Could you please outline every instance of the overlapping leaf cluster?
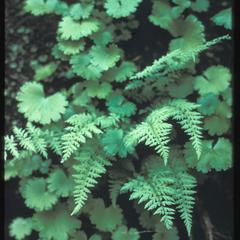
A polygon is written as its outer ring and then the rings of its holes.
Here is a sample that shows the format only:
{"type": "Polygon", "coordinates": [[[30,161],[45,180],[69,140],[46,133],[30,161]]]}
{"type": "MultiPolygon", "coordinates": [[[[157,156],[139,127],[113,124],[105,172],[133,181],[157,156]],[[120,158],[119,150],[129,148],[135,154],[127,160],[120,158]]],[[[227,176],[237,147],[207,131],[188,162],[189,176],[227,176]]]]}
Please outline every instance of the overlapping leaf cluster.
{"type": "MultiPolygon", "coordinates": [[[[110,0],[104,1],[84,0],[72,3],[60,0],[24,0],[24,10],[39,18],[49,15],[57,15],[56,43],[51,53],[53,61],[45,65],[37,65],[33,76],[17,91],[18,112],[24,115],[25,123],[15,122],[11,132],[5,135],[5,180],[20,176],[19,191],[27,207],[36,212],[27,218],[18,217],[10,224],[10,235],[20,240],[30,236],[33,230],[38,232],[40,239],[48,240],[87,239],[94,240],[109,239],[118,240],[125,239],[136,240],[141,239],[139,229],[130,226],[118,203],[119,194],[130,192],[130,199],[135,200],[134,207],[139,217],[139,222],[143,228],[154,232],[152,239],[179,239],[177,229],[174,225],[175,214],[179,214],[190,237],[194,221],[192,214],[194,209],[197,180],[196,171],[206,173],[212,170],[221,171],[231,167],[231,143],[230,139],[231,125],[231,72],[229,68],[217,60],[216,53],[211,49],[222,48],[229,35],[207,40],[205,36],[205,27],[199,16],[212,6],[208,0],[185,1],[177,0],[151,0],[152,11],[147,19],[153,24],[170,33],[172,37],[165,54],[152,62],[139,62],[136,57],[127,57],[128,50],[120,47],[122,42],[131,39],[133,32],[140,26],[135,13],[141,7],[142,1],[110,0]],[[62,64],[66,67],[62,74],[67,87],[53,93],[43,81],[51,76],[51,83],[57,85],[60,80],[54,77],[62,64]],[[88,217],[94,228],[95,235],[89,236],[81,225],[81,216],[88,217]],[[110,206],[100,198],[96,198],[97,194],[109,188],[110,206]],[[214,55],[203,70],[197,69],[203,56],[208,59],[214,55]],[[146,154],[139,154],[140,143],[146,154]],[[138,172],[134,167],[137,161],[140,167],[138,172]],[[137,203],[145,203],[144,209],[137,203]]],[[[230,8],[217,12],[210,20],[217,27],[231,28],[230,20],[230,8]]]]}

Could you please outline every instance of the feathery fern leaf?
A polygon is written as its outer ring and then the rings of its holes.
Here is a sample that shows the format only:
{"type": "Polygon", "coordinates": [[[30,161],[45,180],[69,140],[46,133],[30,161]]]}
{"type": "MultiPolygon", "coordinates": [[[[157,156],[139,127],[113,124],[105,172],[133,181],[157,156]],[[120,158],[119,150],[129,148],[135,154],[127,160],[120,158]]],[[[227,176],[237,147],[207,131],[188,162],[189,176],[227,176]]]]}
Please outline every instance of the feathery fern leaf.
{"type": "Polygon", "coordinates": [[[149,173],[147,178],[142,176],[138,176],[134,179],[132,179],[128,182],[124,184],[120,191],[124,192],[128,191],[132,192],[130,196],[130,200],[135,199],[139,199],[138,203],[146,202],[145,209],[150,210],[155,210],[154,214],[158,214],[161,216],[161,220],[169,230],[173,225],[173,216],[175,211],[173,207],[175,202],[174,197],[174,191],[173,184],[175,180],[170,174],[169,169],[161,169],[161,171],[152,169],[149,173]]]}
{"type": "Polygon", "coordinates": [[[61,131],[60,130],[56,130],[52,129],[51,130],[47,130],[44,132],[45,138],[46,141],[49,146],[57,155],[62,156],[61,139],[62,135],[63,135],[61,131]]]}
{"type": "Polygon", "coordinates": [[[118,196],[120,193],[121,188],[125,181],[121,180],[115,180],[111,179],[110,181],[109,179],[109,192],[113,207],[114,206],[116,206],[118,196]]]}
{"type": "Polygon", "coordinates": [[[126,136],[126,144],[127,146],[131,145],[135,145],[138,143],[143,142],[147,145],[155,148],[155,149],[162,157],[166,165],[167,161],[169,152],[169,148],[167,145],[170,140],[169,135],[170,132],[172,127],[171,124],[165,123],[167,119],[171,114],[171,108],[165,107],[162,108],[154,111],[147,117],[145,121],[140,124],[126,136]]]}
{"type": "Polygon", "coordinates": [[[166,75],[171,72],[178,71],[184,68],[186,65],[190,60],[194,60],[195,61],[196,56],[205,50],[214,45],[226,39],[230,39],[230,35],[224,35],[224,36],[217,38],[214,39],[196,47],[193,48],[195,49],[186,50],[184,51],[180,49],[175,50],[162,57],[157,60],[154,61],[152,65],[147,67],[130,78],[131,80],[139,78],[144,78],[153,76],[157,74],[166,75]]]}
{"type": "Polygon", "coordinates": [[[185,132],[189,135],[193,146],[196,151],[198,158],[200,157],[201,153],[201,140],[202,136],[201,132],[202,128],[199,126],[201,123],[202,116],[197,111],[193,111],[199,106],[197,104],[185,101],[186,100],[175,100],[170,103],[170,105],[174,107],[173,116],[172,114],[173,119],[177,120],[181,125],[181,126],[185,132]]]}
{"type": "Polygon", "coordinates": [[[77,150],[80,145],[80,143],[85,143],[87,138],[92,138],[93,134],[98,134],[102,133],[102,129],[101,131],[97,126],[96,127],[97,123],[93,116],[89,114],[81,113],[83,114],[76,114],[70,117],[66,122],[66,123],[70,125],[65,128],[66,132],[62,137],[62,151],[63,155],[62,162],[66,161],[71,155],[73,153],[77,150]]]}
{"type": "Polygon", "coordinates": [[[4,137],[4,149],[5,151],[9,151],[12,155],[13,157],[18,158],[19,154],[17,147],[17,144],[13,136],[11,136],[13,135],[9,136],[8,135],[4,137]]]}
{"type": "Polygon", "coordinates": [[[48,154],[47,153],[47,143],[44,138],[41,129],[36,127],[31,123],[27,123],[27,128],[26,128],[31,137],[35,147],[36,151],[46,158],[47,158],[48,154]]]}
{"type": "Polygon", "coordinates": [[[125,142],[127,146],[132,145],[136,145],[141,142],[143,142],[148,146],[154,147],[157,152],[163,159],[165,164],[167,164],[168,157],[169,153],[169,148],[168,144],[170,140],[169,136],[172,126],[171,124],[164,122],[170,117],[179,122],[183,130],[189,135],[192,142],[193,146],[196,151],[198,157],[200,157],[201,151],[201,137],[202,139],[201,130],[202,129],[199,125],[201,124],[201,115],[197,111],[193,111],[199,106],[197,104],[191,103],[184,100],[175,100],[159,109],[155,110],[147,117],[145,121],[141,123],[134,129],[127,134],[125,142]]]}
{"type": "Polygon", "coordinates": [[[192,224],[192,211],[195,200],[193,196],[191,195],[195,194],[195,190],[192,189],[196,187],[196,181],[194,177],[186,173],[182,172],[183,173],[177,173],[176,190],[176,200],[177,208],[180,213],[180,216],[182,220],[183,220],[187,230],[189,236],[190,236],[192,224]]]}
{"type": "Polygon", "coordinates": [[[48,154],[47,153],[47,143],[45,139],[44,132],[39,128],[34,126],[32,123],[28,122],[25,129],[20,128],[16,126],[13,127],[13,131],[14,135],[8,136],[5,137],[5,151],[9,151],[15,158],[19,158],[19,151],[17,148],[17,142],[24,149],[32,153],[38,153],[44,157],[47,158],[48,154]]]}
{"type": "Polygon", "coordinates": [[[106,170],[105,166],[107,166],[111,164],[100,155],[94,153],[91,148],[84,147],[86,148],[76,156],[75,157],[76,162],[77,160],[77,164],[73,166],[75,173],[73,176],[75,183],[74,191],[73,193],[74,195],[75,207],[71,214],[72,215],[77,214],[84,204],[87,199],[90,192],[90,188],[94,187],[97,183],[96,179],[100,177],[106,170]]]}
{"type": "Polygon", "coordinates": [[[36,152],[36,149],[28,132],[24,129],[14,126],[13,129],[14,135],[15,133],[16,138],[19,142],[20,146],[27,150],[31,152],[36,152]]]}

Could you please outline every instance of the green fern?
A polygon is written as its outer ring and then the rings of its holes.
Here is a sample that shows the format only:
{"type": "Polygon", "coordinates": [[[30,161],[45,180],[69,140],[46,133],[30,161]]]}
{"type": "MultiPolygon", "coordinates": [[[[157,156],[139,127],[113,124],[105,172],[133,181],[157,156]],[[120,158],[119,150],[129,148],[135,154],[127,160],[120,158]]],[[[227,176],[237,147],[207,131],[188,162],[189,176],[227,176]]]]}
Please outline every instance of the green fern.
{"type": "Polygon", "coordinates": [[[88,197],[89,192],[90,194],[90,189],[94,187],[97,183],[96,179],[100,177],[102,174],[106,172],[106,168],[104,167],[111,165],[109,161],[105,159],[102,155],[98,154],[97,154],[93,151],[92,146],[89,147],[85,146],[83,150],[73,158],[76,160],[76,164],[73,167],[75,172],[73,175],[74,180],[75,184],[73,193],[74,195],[75,207],[71,214],[72,215],[77,214],[79,211],[83,206],[88,197]]]}
{"type": "Polygon", "coordinates": [[[9,136],[8,135],[4,137],[5,148],[3,149],[7,152],[8,150],[12,155],[13,157],[18,158],[19,154],[17,147],[17,144],[13,136],[11,136],[13,135],[9,136]]]}
{"type": "Polygon", "coordinates": [[[63,155],[62,158],[62,162],[66,161],[71,155],[73,153],[78,149],[81,143],[85,143],[87,138],[92,138],[94,134],[98,134],[102,133],[102,129],[101,131],[97,126],[97,122],[92,115],[83,113],[81,114],[76,114],[69,118],[66,122],[69,126],[68,125],[65,129],[66,133],[62,136],[62,151],[63,155]]]}
{"type": "Polygon", "coordinates": [[[172,229],[175,210],[174,210],[173,206],[175,202],[174,197],[174,191],[173,184],[176,180],[168,173],[170,173],[169,169],[160,169],[162,170],[156,169],[158,170],[151,170],[146,178],[142,176],[138,176],[135,178],[124,184],[120,191],[124,192],[128,191],[132,192],[130,196],[130,200],[139,199],[138,203],[146,202],[145,205],[145,209],[150,210],[154,210],[154,214],[158,214],[161,216],[161,220],[169,230],[171,227],[172,229]]]}
{"type": "Polygon", "coordinates": [[[168,144],[170,140],[169,135],[172,127],[173,126],[169,123],[164,122],[170,118],[170,117],[178,121],[185,132],[189,135],[194,147],[199,158],[201,151],[201,126],[200,128],[201,120],[200,122],[201,117],[198,112],[194,111],[198,106],[198,105],[188,102],[184,100],[175,100],[159,109],[155,110],[147,117],[145,121],[141,123],[126,136],[126,145],[136,145],[139,143],[144,142],[148,146],[154,147],[156,151],[163,159],[165,164],[167,164],[168,157],[169,153],[169,148],[168,144]]]}
{"type": "Polygon", "coordinates": [[[16,126],[13,127],[13,131],[14,135],[6,136],[5,139],[5,152],[9,151],[12,155],[14,158],[18,158],[20,154],[21,149],[17,146],[20,145],[24,151],[25,150],[26,150],[32,153],[38,153],[44,157],[47,158],[48,154],[47,153],[47,143],[44,137],[44,132],[39,128],[35,127],[32,123],[28,122],[25,129],[20,128],[16,126]]]}
{"type": "Polygon", "coordinates": [[[157,158],[152,159],[157,161],[156,163],[152,162],[148,165],[150,166],[147,171],[147,176],[143,176],[139,175],[136,178],[132,179],[123,185],[120,192],[124,192],[131,191],[130,200],[138,199],[138,203],[146,202],[145,205],[145,209],[150,210],[155,210],[154,215],[157,214],[161,216],[161,220],[164,224],[167,229],[171,229],[173,227],[173,223],[175,211],[174,206],[176,205],[178,210],[187,230],[189,236],[190,236],[192,223],[192,211],[195,200],[193,196],[195,193],[196,182],[195,178],[184,171],[178,167],[171,167],[161,166],[157,158]]]}
{"type": "Polygon", "coordinates": [[[130,78],[132,80],[134,79],[151,77],[155,75],[155,77],[159,75],[166,75],[170,73],[171,72],[178,71],[182,69],[186,68],[186,64],[192,60],[195,61],[195,58],[202,52],[214,45],[215,45],[223,40],[227,39],[231,39],[229,35],[225,35],[223,36],[204,43],[203,45],[195,46],[192,49],[183,51],[184,50],[178,49],[173,51],[164,56],[159,59],[154,61],[152,65],[147,67],[130,78]]]}
{"type": "Polygon", "coordinates": [[[115,180],[111,179],[110,181],[109,179],[109,193],[112,203],[113,206],[116,206],[118,195],[119,197],[120,191],[125,181],[123,180],[115,180]]]}
{"type": "Polygon", "coordinates": [[[197,154],[198,158],[200,157],[201,153],[201,143],[202,133],[201,135],[202,128],[200,127],[202,116],[198,112],[194,110],[200,106],[196,104],[188,102],[184,100],[175,100],[170,103],[170,104],[174,109],[172,116],[172,118],[180,123],[182,128],[190,137],[190,139],[197,154]]]}
{"type": "Polygon", "coordinates": [[[167,161],[169,152],[169,148],[167,145],[170,140],[168,136],[171,130],[171,125],[165,122],[170,115],[171,113],[169,108],[168,107],[164,107],[161,109],[157,110],[153,112],[147,117],[145,121],[140,124],[126,136],[126,144],[129,145],[135,145],[138,143],[143,142],[147,145],[155,148],[156,151],[162,156],[165,163],[166,165],[167,161]]]}
{"type": "Polygon", "coordinates": [[[29,135],[29,134],[25,129],[19,128],[15,126],[14,128],[13,126],[13,132],[17,140],[18,140],[21,147],[31,152],[36,152],[36,150],[31,138],[29,135]]]}
{"type": "Polygon", "coordinates": [[[63,134],[62,131],[55,129],[48,130],[48,129],[44,131],[45,140],[49,146],[49,148],[53,150],[57,155],[62,156],[62,149],[61,142],[61,138],[63,134]]]}
{"type": "Polygon", "coordinates": [[[43,135],[43,133],[41,129],[34,126],[33,124],[29,123],[27,125],[27,130],[30,135],[35,147],[36,151],[46,158],[47,158],[48,154],[47,153],[47,143],[43,135]]]}
{"type": "Polygon", "coordinates": [[[195,194],[195,190],[193,190],[196,186],[196,179],[192,176],[188,174],[185,172],[180,172],[176,174],[177,181],[176,182],[176,200],[177,208],[180,213],[180,216],[182,220],[183,220],[187,230],[189,236],[190,236],[192,224],[192,212],[195,201],[194,197],[191,195],[195,194]]]}
{"type": "MultiPolygon", "coordinates": [[[[76,1],[54,0],[24,0],[22,6],[26,12],[38,17],[40,23],[49,23],[46,29],[51,31],[44,34],[44,25],[38,25],[36,30],[21,20],[24,12],[19,11],[19,28],[7,28],[8,44],[7,64],[9,72],[6,94],[7,105],[12,109],[11,100],[16,99],[18,113],[24,116],[26,124],[20,128],[21,116],[15,116],[12,132],[7,132],[5,138],[4,156],[5,180],[20,178],[19,192],[22,196],[26,206],[35,212],[30,218],[16,218],[10,225],[10,236],[20,240],[31,237],[32,230],[39,232],[35,239],[58,240],[99,240],[103,239],[124,240],[139,240],[141,231],[152,232],[152,240],[178,240],[180,235],[173,221],[178,213],[190,238],[193,221],[193,213],[198,175],[214,171],[228,170],[232,165],[232,144],[229,138],[231,126],[231,72],[226,61],[224,66],[218,55],[223,50],[221,46],[215,51],[208,49],[224,40],[230,39],[229,34],[206,42],[206,36],[210,36],[203,15],[215,6],[208,0],[155,0],[149,1],[135,0],[107,0],[103,1],[87,0],[76,1]],[[169,33],[169,41],[158,39],[152,44],[147,39],[145,47],[141,50],[134,42],[138,36],[137,32],[145,34],[142,16],[155,26],[157,32],[159,27],[169,33]],[[141,228],[134,229],[125,211],[128,207],[116,205],[119,195],[129,191],[141,228]],[[32,45],[29,36],[39,31],[45,45],[53,48],[39,57],[37,47],[32,45]],[[18,57],[28,56],[28,51],[32,52],[30,63],[33,71],[26,71],[18,57]],[[147,56],[156,56],[156,47],[167,53],[149,63],[147,56]],[[88,236],[84,218],[88,218],[96,234],[88,236]],[[207,49],[205,70],[201,71],[201,53],[207,49]],[[15,31],[20,37],[20,45],[10,43],[15,31]],[[187,138],[187,142],[183,148],[179,129],[187,138]],[[150,11],[135,12],[149,3],[150,11]],[[138,144],[144,144],[148,146],[140,150],[138,144]],[[95,198],[103,191],[104,198],[95,198]],[[124,44],[135,35],[133,42],[124,44]],[[148,66],[139,71],[143,63],[148,66]],[[55,41],[51,36],[56,33],[55,41]],[[108,187],[108,195],[104,194],[108,187]]],[[[207,22],[213,21],[214,28],[231,29],[231,6],[227,5],[212,14],[207,22]]],[[[19,0],[10,0],[6,10],[11,10],[11,2],[22,2],[19,0]]],[[[7,14],[8,24],[12,21],[11,15],[7,14]]],[[[12,119],[7,110],[7,123],[12,119]]],[[[15,4],[17,13],[19,4],[15,4]]]]}

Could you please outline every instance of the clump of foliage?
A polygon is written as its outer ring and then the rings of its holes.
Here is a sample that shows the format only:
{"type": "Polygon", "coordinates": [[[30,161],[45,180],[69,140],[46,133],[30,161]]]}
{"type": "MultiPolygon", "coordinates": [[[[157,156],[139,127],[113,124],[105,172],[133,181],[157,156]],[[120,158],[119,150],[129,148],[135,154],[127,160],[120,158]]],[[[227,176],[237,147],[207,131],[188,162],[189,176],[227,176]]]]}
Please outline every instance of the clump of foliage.
{"type": "MultiPolygon", "coordinates": [[[[134,208],[139,217],[138,222],[142,229],[153,232],[152,239],[180,239],[175,223],[176,214],[180,217],[190,238],[194,221],[193,216],[199,173],[205,174],[211,171],[221,171],[231,168],[232,161],[231,156],[232,146],[230,138],[231,124],[231,72],[229,68],[218,62],[213,58],[203,70],[198,69],[202,57],[215,48],[222,48],[230,36],[226,35],[211,39],[206,38],[204,25],[201,19],[201,13],[207,12],[211,4],[209,0],[199,1],[151,0],[152,11],[147,19],[154,25],[169,33],[172,37],[165,55],[160,56],[151,62],[140,62],[126,57],[126,49],[120,47],[122,42],[131,40],[133,32],[140,27],[136,12],[141,8],[142,0],[108,0],[104,1],[82,0],[78,2],[58,0],[25,0],[23,8],[26,13],[30,13],[40,19],[45,16],[56,16],[56,41],[51,53],[53,61],[42,65],[36,64],[33,77],[22,84],[15,97],[19,114],[24,117],[25,122],[14,122],[11,131],[5,134],[5,181],[19,176],[19,192],[26,206],[34,211],[33,215],[26,218],[19,216],[10,223],[10,235],[19,240],[29,237],[32,232],[37,232],[40,239],[49,240],[85,239],[95,240],[108,239],[119,240],[123,239],[136,240],[141,239],[141,231],[136,227],[129,227],[128,221],[118,201],[120,194],[129,194],[129,199],[134,201],[134,208]],[[46,78],[51,79],[50,83],[58,85],[58,79],[53,77],[60,65],[65,65],[62,75],[67,87],[49,93],[48,88],[44,82],[46,78]],[[91,237],[84,227],[84,217],[88,218],[95,230],[91,237]],[[108,189],[108,200],[97,196],[97,189],[108,189]],[[145,150],[145,155],[141,154],[140,148],[145,150]]],[[[209,20],[218,27],[226,28],[226,33],[231,27],[231,11],[228,7],[217,13],[209,20]]]]}

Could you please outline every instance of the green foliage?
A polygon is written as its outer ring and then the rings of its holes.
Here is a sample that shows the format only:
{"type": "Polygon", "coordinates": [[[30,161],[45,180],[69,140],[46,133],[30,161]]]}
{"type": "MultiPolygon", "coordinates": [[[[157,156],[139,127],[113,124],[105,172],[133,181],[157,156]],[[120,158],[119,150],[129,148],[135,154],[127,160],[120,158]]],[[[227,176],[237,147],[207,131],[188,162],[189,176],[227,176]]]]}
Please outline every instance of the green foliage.
{"type": "Polygon", "coordinates": [[[73,181],[60,169],[54,169],[50,174],[47,180],[48,184],[48,187],[49,191],[56,193],[57,196],[67,197],[70,195],[71,195],[73,188],[73,181]]]}
{"type": "Polygon", "coordinates": [[[163,222],[167,229],[171,229],[173,225],[174,214],[175,212],[173,206],[176,205],[182,219],[187,229],[189,235],[190,235],[192,223],[192,211],[194,203],[194,198],[192,195],[196,192],[193,190],[196,186],[196,182],[195,178],[185,172],[180,171],[180,169],[171,169],[167,167],[163,167],[153,164],[152,167],[148,171],[147,177],[139,176],[125,183],[121,189],[122,192],[131,191],[130,200],[138,199],[138,203],[146,202],[144,208],[148,210],[154,210],[154,215],[158,213],[161,217],[161,222],[163,222]]]}
{"type": "Polygon", "coordinates": [[[106,239],[121,240],[125,239],[136,240],[143,238],[140,234],[151,231],[153,240],[179,240],[178,229],[175,225],[176,214],[178,214],[190,239],[192,226],[197,224],[193,216],[196,190],[203,174],[213,171],[224,171],[232,167],[231,116],[232,95],[231,84],[231,73],[228,61],[221,58],[221,54],[232,55],[221,51],[228,49],[224,40],[230,39],[229,32],[231,28],[231,7],[226,5],[210,19],[204,18],[210,9],[214,9],[214,3],[207,0],[154,0],[144,3],[140,0],[113,0],[99,1],[89,0],[75,1],[53,0],[25,0],[20,18],[28,12],[29,22],[36,20],[38,36],[43,35],[40,41],[46,49],[41,46],[33,46],[30,40],[23,35],[36,33],[25,27],[16,28],[22,39],[30,44],[33,49],[15,44],[8,46],[11,57],[6,64],[11,70],[11,87],[4,93],[16,108],[17,119],[8,116],[12,109],[6,113],[9,120],[4,139],[4,180],[19,178],[19,191],[26,206],[32,210],[32,216],[15,218],[9,226],[9,234],[17,240],[28,239],[33,230],[38,233],[38,238],[44,240],[97,240],[106,239]],[[126,212],[134,206],[141,228],[133,225],[126,212]],[[154,32],[158,36],[153,40],[145,32],[145,20],[154,25],[154,32]],[[35,55],[26,59],[26,65],[18,61],[18,54],[34,51],[35,55]],[[209,29],[217,29],[222,26],[225,35],[213,39],[209,29]],[[120,194],[130,192],[130,200],[135,200],[132,205],[122,201],[120,194]],[[151,12],[146,16],[145,4],[149,4],[151,12]],[[15,80],[21,77],[21,81],[14,85],[15,80]],[[44,27],[44,32],[38,32],[38,28],[44,27]],[[159,51],[167,53],[159,57],[159,51]],[[48,38],[53,38],[49,45],[48,38]],[[91,237],[88,232],[95,232],[91,237]],[[143,44],[137,44],[144,39],[143,44]],[[82,216],[84,223],[81,227],[82,216]]]}
{"type": "Polygon", "coordinates": [[[20,147],[32,153],[38,153],[42,155],[43,157],[47,158],[48,154],[47,153],[47,143],[45,139],[45,133],[39,128],[35,127],[32,123],[28,122],[25,129],[20,128],[15,126],[13,127],[13,131],[14,135],[6,136],[5,137],[5,152],[9,151],[13,157],[18,158],[20,153],[18,149],[18,145],[19,143],[20,147]]]}
{"type": "Polygon", "coordinates": [[[132,150],[130,146],[125,146],[124,141],[123,131],[120,129],[109,129],[104,135],[102,139],[102,143],[104,147],[105,152],[110,156],[114,156],[118,154],[119,156],[119,157],[123,158],[127,156],[128,152],[132,153],[132,150]]]}
{"type": "Polygon", "coordinates": [[[218,171],[226,170],[232,166],[232,147],[231,142],[227,139],[223,138],[219,138],[217,142],[218,143],[213,144],[213,141],[209,140],[207,140],[203,141],[203,150],[205,154],[201,156],[199,160],[197,160],[196,156],[190,148],[188,142],[185,146],[185,158],[188,165],[195,168],[199,171],[205,173],[206,173],[212,169],[214,169],[218,171]]]}
{"type": "Polygon", "coordinates": [[[65,240],[69,239],[69,234],[73,232],[75,229],[80,228],[81,224],[81,221],[75,218],[72,217],[71,218],[69,214],[66,210],[66,206],[63,204],[59,204],[52,210],[44,212],[38,212],[33,215],[34,228],[38,231],[39,231],[39,236],[43,239],[61,240],[65,240]]]}
{"type": "Polygon", "coordinates": [[[117,18],[126,17],[130,15],[132,13],[136,11],[136,9],[141,2],[143,0],[134,0],[130,1],[124,0],[107,0],[104,5],[106,9],[108,15],[114,17],[112,18],[117,18]]]}
{"type": "Polygon", "coordinates": [[[70,64],[72,65],[72,70],[76,75],[86,79],[89,80],[95,80],[101,77],[102,73],[101,72],[102,70],[95,67],[91,62],[91,58],[89,55],[85,54],[81,54],[79,55],[73,55],[70,60],[70,64]]]}
{"type": "Polygon", "coordinates": [[[58,5],[58,0],[27,0],[25,3],[25,11],[30,12],[34,15],[37,16],[51,13],[55,10],[57,3],[58,5]]]}
{"type": "Polygon", "coordinates": [[[146,145],[148,145],[155,148],[156,151],[162,156],[165,163],[166,164],[168,159],[169,149],[168,144],[170,140],[168,136],[170,132],[172,127],[169,123],[165,123],[165,122],[170,115],[171,113],[169,108],[165,107],[162,108],[158,110],[156,110],[149,115],[146,119],[146,121],[138,125],[135,129],[130,132],[126,138],[127,144],[129,146],[133,145],[133,146],[139,143],[144,141],[146,145]]]}
{"type": "Polygon", "coordinates": [[[113,240],[123,240],[127,239],[132,240],[139,240],[140,238],[139,234],[135,228],[130,228],[128,231],[128,228],[126,226],[122,226],[118,228],[114,233],[112,237],[113,240]]]}
{"type": "Polygon", "coordinates": [[[89,3],[77,3],[72,5],[70,11],[70,16],[75,20],[80,20],[81,18],[85,19],[89,17],[91,15],[94,5],[93,7],[93,2],[90,1],[89,3]]]}
{"type": "Polygon", "coordinates": [[[200,105],[199,110],[202,113],[206,115],[210,115],[214,113],[219,103],[217,96],[212,93],[207,93],[209,94],[204,95],[198,99],[198,104],[200,105]]]}
{"type": "Polygon", "coordinates": [[[217,25],[223,26],[227,29],[232,29],[232,10],[231,8],[227,8],[227,9],[222,10],[218,13],[212,17],[212,21],[217,25]]]}
{"type": "Polygon", "coordinates": [[[47,173],[49,169],[49,166],[51,162],[52,161],[48,160],[43,161],[41,157],[38,155],[31,155],[33,154],[27,151],[21,151],[18,156],[17,158],[14,158],[10,160],[6,161],[4,168],[5,172],[4,171],[4,176],[5,180],[8,180],[14,177],[18,176],[22,178],[30,176],[34,173],[33,172],[39,171],[41,173],[47,173]]]}
{"type": "Polygon", "coordinates": [[[28,82],[23,85],[18,93],[16,98],[19,102],[18,107],[19,112],[24,114],[24,115],[29,121],[33,121],[38,122],[42,124],[48,124],[52,121],[58,121],[63,113],[65,112],[65,108],[67,104],[65,97],[60,93],[56,93],[48,97],[45,97],[43,87],[41,84],[33,82],[28,82]]]}
{"type": "Polygon", "coordinates": [[[56,70],[58,66],[58,65],[54,63],[50,63],[42,66],[37,67],[37,68],[35,72],[34,79],[35,81],[39,81],[44,79],[52,75],[56,70]]]}
{"type": "Polygon", "coordinates": [[[21,218],[19,217],[14,219],[10,226],[10,235],[16,239],[19,240],[23,239],[31,234],[32,230],[32,224],[31,219],[27,219],[21,218]]]}
{"type": "Polygon", "coordinates": [[[197,0],[191,4],[191,7],[194,11],[199,12],[204,12],[208,10],[210,4],[208,0],[197,0]]]}
{"type": "Polygon", "coordinates": [[[199,94],[202,95],[210,93],[218,94],[223,91],[226,90],[229,85],[229,83],[231,79],[231,75],[229,69],[224,67],[224,66],[219,65],[217,66],[212,66],[203,72],[203,76],[197,76],[195,80],[195,84],[194,86],[197,91],[198,89],[199,94]]]}
{"type": "Polygon", "coordinates": [[[170,117],[179,122],[184,131],[189,135],[192,142],[194,148],[199,158],[201,151],[201,127],[199,126],[201,122],[200,120],[201,118],[200,114],[194,110],[197,106],[196,104],[190,103],[183,100],[175,100],[168,105],[154,111],[147,117],[145,121],[138,125],[135,129],[130,132],[126,138],[127,145],[135,145],[141,142],[145,142],[145,144],[155,148],[155,149],[160,155],[163,159],[165,164],[167,164],[168,157],[169,153],[169,149],[168,144],[170,140],[169,135],[172,128],[171,124],[164,122],[170,117]]]}
{"type": "Polygon", "coordinates": [[[191,233],[192,221],[192,211],[195,200],[193,196],[191,195],[195,194],[195,190],[193,190],[196,186],[196,182],[195,178],[190,175],[186,173],[181,173],[181,172],[177,174],[177,180],[176,195],[176,199],[177,209],[179,210],[181,219],[183,220],[187,230],[189,237],[191,233]]]}
{"type": "Polygon", "coordinates": [[[125,117],[125,116],[129,117],[135,113],[136,112],[136,108],[135,104],[126,100],[123,96],[119,95],[112,95],[108,100],[107,104],[108,110],[112,113],[119,115],[121,117],[125,117]]]}
{"type": "Polygon", "coordinates": [[[74,20],[69,16],[66,16],[60,21],[59,26],[59,32],[61,39],[66,40],[78,40],[81,38],[86,37],[92,34],[93,33],[98,31],[100,23],[96,20],[92,19],[84,20],[80,23],[74,20]]]}
{"type": "Polygon", "coordinates": [[[115,46],[113,45],[108,48],[107,48],[103,46],[93,46],[90,51],[89,53],[91,58],[91,62],[95,67],[100,69],[101,71],[105,71],[114,66],[116,62],[120,59],[120,52],[118,48],[115,46]]]}
{"type": "Polygon", "coordinates": [[[122,213],[121,209],[117,206],[113,207],[114,206],[105,207],[104,202],[101,200],[97,201],[95,201],[94,204],[93,208],[90,213],[90,219],[92,223],[92,224],[96,225],[97,229],[101,230],[102,231],[114,231],[117,227],[121,225],[123,216],[122,213]]]}
{"type": "Polygon", "coordinates": [[[187,135],[189,135],[190,139],[199,159],[201,153],[201,137],[202,139],[201,132],[201,126],[200,128],[201,120],[201,116],[197,111],[193,111],[198,107],[198,105],[181,100],[177,100],[172,102],[171,106],[175,107],[174,108],[174,112],[172,114],[173,119],[174,119],[179,122],[181,126],[187,135]]]}
{"type": "Polygon", "coordinates": [[[67,120],[66,123],[70,125],[65,128],[66,133],[62,136],[62,147],[63,157],[62,162],[67,160],[71,155],[73,153],[79,148],[80,144],[81,143],[85,143],[87,138],[92,138],[94,134],[98,134],[102,133],[102,130],[97,127],[97,122],[92,115],[82,113],[84,114],[78,114],[74,115],[67,120]]]}
{"type": "Polygon", "coordinates": [[[82,207],[87,199],[87,194],[89,193],[89,189],[93,187],[94,187],[97,182],[96,178],[99,178],[102,174],[106,172],[106,170],[105,166],[112,165],[103,157],[105,156],[97,155],[97,157],[91,148],[87,148],[84,150],[79,154],[75,156],[75,160],[77,161],[76,165],[73,165],[75,172],[73,175],[75,185],[73,193],[74,195],[75,205],[76,205],[72,213],[72,215],[78,213],[78,212],[82,207]]]}
{"type": "MultiPolygon", "coordinates": [[[[165,75],[171,72],[178,71],[182,69],[186,68],[186,64],[193,60],[194,61],[197,55],[203,51],[216,44],[225,39],[229,39],[229,36],[225,35],[227,36],[220,37],[212,40],[201,45],[193,46],[189,49],[185,49],[184,51],[180,49],[175,50],[162,57],[157,60],[154,60],[153,64],[152,65],[147,67],[142,71],[131,77],[131,79],[142,78],[150,77],[159,73],[161,75],[165,75]]],[[[217,66],[217,69],[214,68],[210,73],[210,74],[214,74],[215,71],[226,71],[221,68],[219,70],[217,66]]],[[[227,75],[227,73],[224,74],[227,75]]]]}
{"type": "Polygon", "coordinates": [[[174,227],[171,229],[167,231],[166,231],[164,226],[161,224],[157,224],[156,227],[156,232],[153,236],[153,240],[163,239],[170,240],[177,240],[179,239],[177,229],[174,227]]]}
{"type": "Polygon", "coordinates": [[[57,200],[58,200],[57,196],[53,193],[47,191],[46,187],[47,183],[46,184],[46,179],[42,178],[32,178],[34,179],[30,179],[23,183],[21,187],[21,193],[25,200],[25,204],[30,208],[34,209],[37,211],[41,211],[51,209],[54,204],[56,204],[57,200]]]}

